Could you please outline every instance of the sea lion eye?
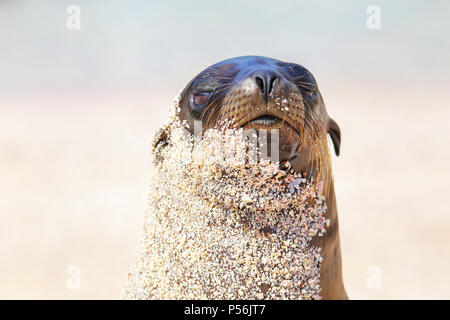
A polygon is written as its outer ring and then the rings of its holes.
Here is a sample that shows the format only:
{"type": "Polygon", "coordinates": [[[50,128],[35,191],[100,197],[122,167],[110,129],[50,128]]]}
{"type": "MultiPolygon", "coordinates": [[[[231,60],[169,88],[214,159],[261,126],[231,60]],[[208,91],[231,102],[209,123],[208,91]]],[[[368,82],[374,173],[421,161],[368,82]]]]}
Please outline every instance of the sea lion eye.
{"type": "Polygon", "coordinates": [[[207,100],[210,94],[211,93],[199,93],[193,95],[193,103],[196,108],[202,108],[205,103],[207,100]]]}
{"type": "Polygon", "coordinates": [[[313,99],[317,98],[317,92],[311,89],[303,88],[302,89],[303,94],[304,92],[305,97],[309,99],[313,99]]]}

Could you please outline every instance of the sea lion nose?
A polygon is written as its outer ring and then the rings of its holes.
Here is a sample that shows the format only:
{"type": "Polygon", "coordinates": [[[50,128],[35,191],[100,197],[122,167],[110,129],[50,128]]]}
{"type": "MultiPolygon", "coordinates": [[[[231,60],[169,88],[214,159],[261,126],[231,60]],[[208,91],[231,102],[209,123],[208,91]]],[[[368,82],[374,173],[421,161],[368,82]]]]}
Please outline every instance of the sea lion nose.
{"type": "Polygon", "coordinates": [[[279,79],[279,75],[275,72],[270,70],[261,70],[254,73],[253,77],[262,94],[266,97],[271,93],[273,89],[276,84],[275,82],[279,79]]]}

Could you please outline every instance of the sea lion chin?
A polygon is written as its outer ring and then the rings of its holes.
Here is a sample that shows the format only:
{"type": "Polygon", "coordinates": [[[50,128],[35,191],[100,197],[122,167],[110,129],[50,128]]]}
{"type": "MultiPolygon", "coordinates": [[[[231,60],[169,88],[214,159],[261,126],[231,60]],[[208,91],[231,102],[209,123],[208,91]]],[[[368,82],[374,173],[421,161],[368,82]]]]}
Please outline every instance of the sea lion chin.
{"type": "Polygon", "coordinates": [[[146,298],[281,299],[347,299],[342,278],[337,212],[327,135],[331,137],[336,155],[340,153],[341,134],[338,124],[329,117],[315,79],[307,69],[297,64],[256,56],[247,56],[222,61],[206,69],[189,82],[176,101],[174,113],[168,123],[157,134],[152,148],[157,172],[153,182],[149,221],[146,226],[140,255],[130,274],[124,296],[128,298],[146,298]],[[260,163],[235,163],[235,155],[229,164],[216,154],[219,146],[236,146],[245,152],[247,148],[237,136],[246,136],[250,131],[259,137],[267,134],[262,145],[271,150],[276,145],[276,164],[263,158],[260,163]],[[217,278],[219,272],[225,274],[222,280],[217,278]],[[195,143],[197,136],[201,137],[199,144],[195,143]],[[223,141],[222,136],[231,139],[223,141]],[[287,167],[278,166],[287,163],[287,167]]]}

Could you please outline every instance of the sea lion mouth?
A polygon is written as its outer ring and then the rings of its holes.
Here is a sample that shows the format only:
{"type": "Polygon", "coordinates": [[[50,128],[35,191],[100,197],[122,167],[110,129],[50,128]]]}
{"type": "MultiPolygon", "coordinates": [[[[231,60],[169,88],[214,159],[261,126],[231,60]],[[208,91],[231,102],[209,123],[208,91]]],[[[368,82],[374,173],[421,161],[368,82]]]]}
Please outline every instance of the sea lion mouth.
{"type": "Polygon", "coordinates": [[[282,119],[279,118],[274,116],[268,115],[263,115],[248,122],[248,123],[256,125],[260,125],[269,126],[282,122],[282,119]]]}
{"type": "Polygon", "coordinates": [[[281,129],[285,128],[289,130],[293,130],[298,133],[297,127],[293,120],[290,119],[289,115],[285,114],[279,110],[271,108],[264,108],[264,109],[247,115],[242,118],[237,124],[237,128],[250,129],[281,129]]]}
{"type": "Polygon", "coordinates": [[[281,163],[283,162],[295,160],[298,156],[298,148],[300,144],[301,137],[300,130],[297,129],[298,126],[290,117],[279,110],[269,109],[265,109],[253,113],[247,114],[244,119],[239,122],[239,127],[246,131],[254,132],[259,139],[258,146],[263,149],[271,150],[270,153],[273,157],[273,152],[277,152],[278,155],[274,158],[270,158],[271,160],[275,159],[281,163]],[[273,150],[272,144],[276,144],[273,150]],[[266,141],[262,143],[262,145],[260,141],[266,141]]]}

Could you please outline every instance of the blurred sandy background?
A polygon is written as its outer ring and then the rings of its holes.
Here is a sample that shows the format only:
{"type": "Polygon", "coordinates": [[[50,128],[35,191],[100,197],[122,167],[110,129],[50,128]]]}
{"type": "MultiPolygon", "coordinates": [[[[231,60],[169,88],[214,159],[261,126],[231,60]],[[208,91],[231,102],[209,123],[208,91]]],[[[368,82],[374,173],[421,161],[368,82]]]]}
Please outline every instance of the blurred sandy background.
{"type": "Polygon", "coordinates": [[[162,122],[173,98],[193,76],[209,65],[222,59],[249,54],[262,55],[303,64],[316,75],[330,115],[336,119],[343,132],[341,157],[333,158],[340,222],[345,284],[350,298],[450,298],[450,204],[447,200],[450,189],[450,58],[450,2],[446,1],[341,1],[245,1],[220,3],[211,1],[44,1],[0,0],[0,298],[95,298],[115,299],[119,297],[128,267],[134,259],[140,236],[152,168],[149,155],[149,145],[154,131],[162,122]],[[81,30],[68,30],[66,9],[71,3],[81,7],[81,30]],[[368,30],[366,9],[371,3],[381,7],[381,30],[368,30]],[[80,288],[71,287],[73,276],[67,271],[72,264],[80,268],[80,288]]]}

